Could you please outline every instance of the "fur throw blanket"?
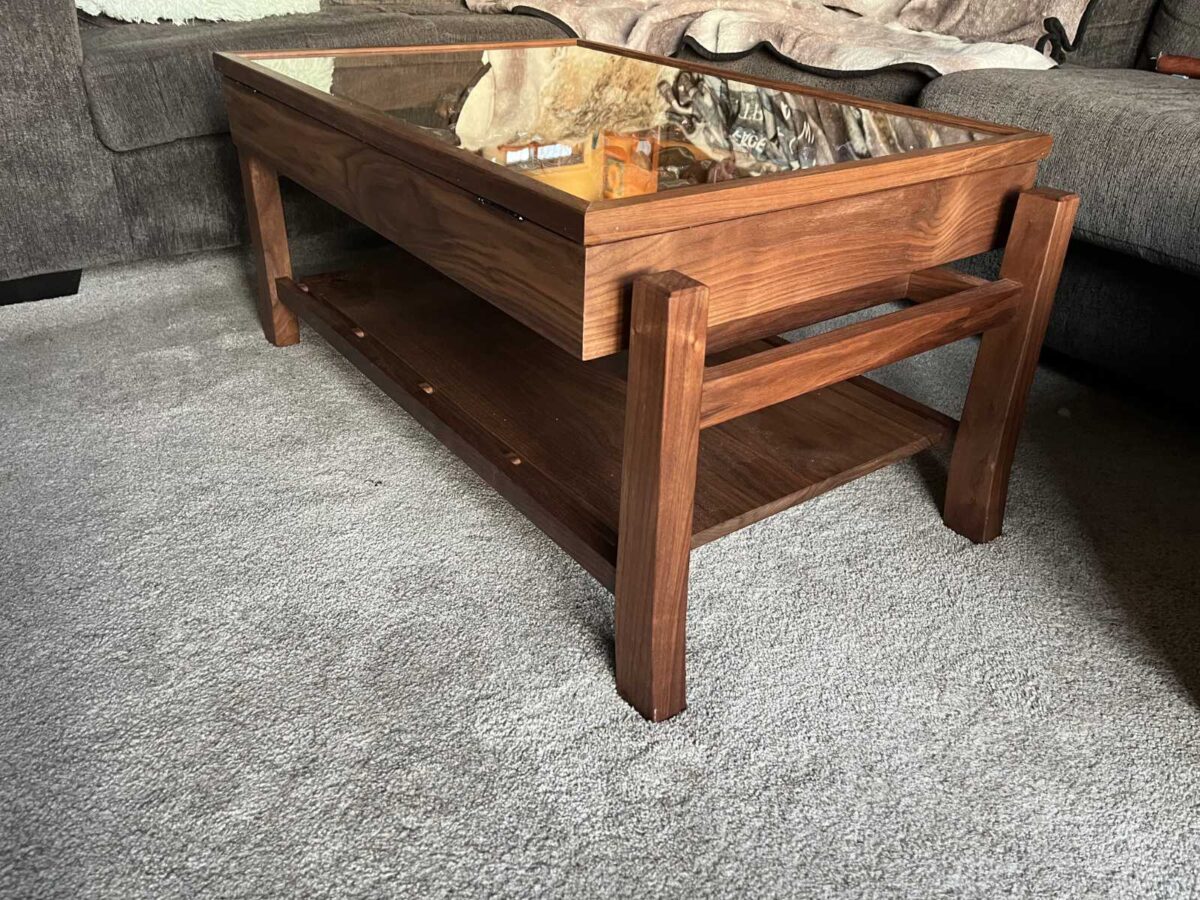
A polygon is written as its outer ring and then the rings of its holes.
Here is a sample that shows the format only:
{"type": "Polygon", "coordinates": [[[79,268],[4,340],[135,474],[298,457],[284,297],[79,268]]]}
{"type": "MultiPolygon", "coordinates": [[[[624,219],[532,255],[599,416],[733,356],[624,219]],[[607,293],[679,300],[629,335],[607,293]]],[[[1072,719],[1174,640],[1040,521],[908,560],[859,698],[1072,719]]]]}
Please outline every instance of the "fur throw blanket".
{"type": "Polygon", "coordinates": [[[1055,63],[1036,48],[1050,29],[1049,19],[1057,19],[1062,31],[1073,38],[1091,0],[805,0],[465,0],[475,12],[534,12],[559,22],[581,38],[667,56],[686,43],[714,58],[743,55],[763,43],[799,65],[834,72],[861,72],[900,65],[938,74],[981,68],[1048,69],[1055,63]]]}
{"type": "Polygon", "coordinates": [[[279,15],[316,12],[321,8],[320,0],[76,0],[76,8],[89,15],[104,16],[121,21],[155,23],[162,21],[184,24],[192,20],[233,21],[246,21],[279,15]]]}
{"type": "Polygon", "coordinates": [[[385,8],[389,0],[75,0],[77,9],[86,16],[103,17],[94,24],[109,24],[122,21],[126,22],[186,24],[193,21],[249,21],[282,15],[314,13],[324,9],[341,6],[370,5],[377,8],[385,8]]]}

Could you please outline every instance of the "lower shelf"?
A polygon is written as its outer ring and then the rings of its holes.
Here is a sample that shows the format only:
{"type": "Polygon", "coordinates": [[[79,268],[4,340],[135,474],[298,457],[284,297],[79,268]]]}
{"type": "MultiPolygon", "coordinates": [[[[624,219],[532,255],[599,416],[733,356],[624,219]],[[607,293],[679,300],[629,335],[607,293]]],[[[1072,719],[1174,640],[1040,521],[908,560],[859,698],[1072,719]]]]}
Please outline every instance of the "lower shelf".
{"type": "MultiPolygon", "coordinates": [[[[625,355],[587,362],[576,359],[414,258],[398,251],[388,262],[360,270],[279,281],[280,298],[608,587],[613,585],[617,542],[625,395],[625,355]]],[[[954,420],[864,378],[858,378],[702,431],[692,543],[698,546],[948,439],[955,427],[954,420]]],[[[768,345],[758,341],[732,353],[753,352],[768,345]]]]}

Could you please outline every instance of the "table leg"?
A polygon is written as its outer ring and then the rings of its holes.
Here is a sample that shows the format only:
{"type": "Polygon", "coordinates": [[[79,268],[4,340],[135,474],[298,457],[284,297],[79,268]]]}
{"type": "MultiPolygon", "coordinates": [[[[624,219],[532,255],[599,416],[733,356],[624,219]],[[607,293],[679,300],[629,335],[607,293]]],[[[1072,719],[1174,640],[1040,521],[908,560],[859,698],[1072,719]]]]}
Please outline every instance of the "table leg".
{"type": "Polygon", "coordinates": [[[243,149],[239,151],[244,192],[247,206],[252,243],[256,257],[258,288],[257,302],[260,320],[267,339],[277,346],[287,346],[300,342],[297,316],[279,301],[275,283],[277,278],[291,276],[291,263],[278,175],[266,162],[252,152],[243,149]]]}
{"type": "Polygon", "coordinates": [[[616,577],[616,671],[618,692],[646,718],[659,722],[685,709],[685,631],[687,588],[700,429],[699,424],[708,310],[708,288],[673,271],[639,278],[634,285],[616,577]]]}
{"type": "Polygon", "coordinates": [[[1001,534],[1011,468],[1026,402],[1045,335],[1079,201],[1078,195],[1038,188],[1020,196],[1000,276],[1023,285],[1017,314],[1011,321],[983,335],[952,456],[943,518],[948,526],[976,543],[988,542],[1001,534]]]}

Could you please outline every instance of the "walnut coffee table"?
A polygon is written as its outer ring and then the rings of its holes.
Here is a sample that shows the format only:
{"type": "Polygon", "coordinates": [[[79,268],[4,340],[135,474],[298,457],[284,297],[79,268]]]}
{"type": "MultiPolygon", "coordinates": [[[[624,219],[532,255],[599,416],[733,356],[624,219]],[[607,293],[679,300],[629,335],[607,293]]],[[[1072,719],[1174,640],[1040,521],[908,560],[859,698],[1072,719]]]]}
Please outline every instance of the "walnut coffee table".
{"type": "Polygon", "coordinates": [[[297,343],[302,317],[614,593],[617,689],[644,717],[661,721],[685,708],[685,614],[690,551],[694,548],[940,442],[954,440],[943,520],[976,543],[1000,535],[1014,447],[1078,203],[1077,196],[1032,187],[1052,140],[1045,135],[751,78],[731,80],[727,71],[568,40],[536,43],[218,54],[259,263],[259,307],[266,336],[276,346],[297,343]],[[293,279],[279,189],[281,174],[338,207],[399,246],[394,259],[365,270],[293,279]],[[960,423],[862,377],[867,371],[976,334],[983,338],[960,423]],[[775,334],[898,299],[913,305],[789,344],[775,334]],[[986,283],[940,266],[1005,246],[1001,280],[986,283]]]}

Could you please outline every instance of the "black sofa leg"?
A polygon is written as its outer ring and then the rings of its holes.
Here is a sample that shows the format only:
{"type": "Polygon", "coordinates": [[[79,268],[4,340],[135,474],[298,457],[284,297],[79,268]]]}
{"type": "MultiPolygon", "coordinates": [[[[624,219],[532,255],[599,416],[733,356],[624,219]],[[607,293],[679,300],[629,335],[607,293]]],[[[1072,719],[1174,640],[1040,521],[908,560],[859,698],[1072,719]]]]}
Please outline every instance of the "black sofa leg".
{"type": "Polygon", "coordinates": [[[73,295],[78,293],[81,275],[81,270],[73,270],[26,277],[7,281],[0,281],[0,305],[6,305],[73,295]]]}

